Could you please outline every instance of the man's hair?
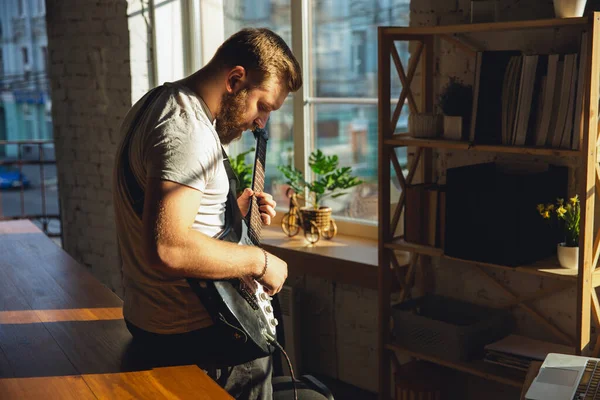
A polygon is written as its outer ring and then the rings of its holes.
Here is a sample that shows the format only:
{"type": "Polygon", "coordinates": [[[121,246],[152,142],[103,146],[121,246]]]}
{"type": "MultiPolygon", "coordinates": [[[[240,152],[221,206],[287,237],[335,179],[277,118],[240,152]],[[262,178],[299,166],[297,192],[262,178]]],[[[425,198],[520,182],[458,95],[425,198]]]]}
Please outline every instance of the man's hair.
{"type": "Polygon", "coordinates": [[[266,28],[245,28],[229,37],[217,50],[211,62],[216,66],[224,66],[230,68],[238,65],[244,67],[250,75],[258,72],[260,84],[273,77],[279,78],[290,92],[296,92],[302,85],[302,78],[301,67],[288,46],[280,36],[266,28]]]}

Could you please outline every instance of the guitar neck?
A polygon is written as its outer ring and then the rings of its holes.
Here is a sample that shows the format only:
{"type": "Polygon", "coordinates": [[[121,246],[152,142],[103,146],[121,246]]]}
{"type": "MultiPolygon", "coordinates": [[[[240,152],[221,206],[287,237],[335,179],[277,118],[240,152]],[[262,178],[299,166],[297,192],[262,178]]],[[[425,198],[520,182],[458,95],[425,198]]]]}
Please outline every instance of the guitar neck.
{"type": "MultiPolygon", "coordinates": [[[[255,130],[256,142],[255,160],[254,165],[252,183],[252,189],[254,193],[263,192],[265,184],[265,165],[267,145],[268,136],[266,132],[261,129],[255,130]]],[[[249,211],[247,216],[249,224],[249,234],[252,241],[255,245],[259,245],[261,236],[262,226],[262,220],[260,214],[259,205],[256,197],[252,197],[249,211]]]]}

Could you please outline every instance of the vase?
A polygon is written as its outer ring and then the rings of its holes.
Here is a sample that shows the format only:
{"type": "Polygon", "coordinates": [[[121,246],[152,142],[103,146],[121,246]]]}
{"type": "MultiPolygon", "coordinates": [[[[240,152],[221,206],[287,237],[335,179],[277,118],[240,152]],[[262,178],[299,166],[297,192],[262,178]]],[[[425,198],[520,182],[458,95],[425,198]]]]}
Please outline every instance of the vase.
{"type": "Polygon", "coordinates": [[[461,116],[443,116],[443,138],[447,140],[451,140],[460,141],[462,138],[462,133],[463,129],[462,118],[461,116]]]}
{"type": "Polygon", "coordinates": [[[586,0],[553,0],[555,15],[558,18],[563,18],[582,17],[583,15],[586,3],[586,0]]]}
{"type": "Polygon", "coordinates": [[[564,268],[571,269],[577,269],[579,265],[579,247],[567,247],[565,242],[557,244],[557,255],[560,266],[564,268]]]}
{"type": "Polygon", "coordinates": [[[306,240],[312,244],[316,243],[320,238],[321,236],[330,241],[337,234],[337,226],[334,220],[331,216],[332,212],[332,208],[323,206],[316,209],[309,207],[301,207],[300,211],[302,218],[302,223],[306,240]]]}
{"type": "Polygon", "coordinates": [[[420,114],[409,114],[408,123],[409,133],[416,138],[437,138],[443,129],[443,123],[442,116],[437,114],[425,113],[420,114]]]}

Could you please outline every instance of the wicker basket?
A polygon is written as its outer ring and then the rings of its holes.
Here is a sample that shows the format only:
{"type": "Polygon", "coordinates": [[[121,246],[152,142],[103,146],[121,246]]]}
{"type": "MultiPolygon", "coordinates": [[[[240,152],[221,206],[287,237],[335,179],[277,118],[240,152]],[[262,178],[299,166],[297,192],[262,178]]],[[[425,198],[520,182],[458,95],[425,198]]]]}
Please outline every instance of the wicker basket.
{"type": "Polygon", "coordinates": [[[483,357],[485,345],[500,339],[511,333],[515,321],[510,311],[485,307],[437,295],[427,295],[392,307],[395,341],[410,350],[456,362],[465,361],[483,357]]]}
{"type": "Polygon", "coordinates": [[[329,230],[332,210],[328,207],[321,207],[318,209],[302,207],[300,211],[302,214],[303,228],[306,232],[311,230],[311,221],[314,221],[321,231],[329,230]]]}

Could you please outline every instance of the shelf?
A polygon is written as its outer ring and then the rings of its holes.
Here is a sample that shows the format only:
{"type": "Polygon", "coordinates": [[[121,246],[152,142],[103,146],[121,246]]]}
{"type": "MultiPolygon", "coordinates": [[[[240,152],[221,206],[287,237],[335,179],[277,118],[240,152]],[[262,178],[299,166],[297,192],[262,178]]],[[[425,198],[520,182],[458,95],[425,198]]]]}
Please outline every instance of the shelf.
{"type": "Polygon", "coordinates": [[[415,138],[407,136],[394,135],[395,137],[385,140],[385,144],[393,146],[408,146],[434,148],[440,148],[454,150],[467,150],[485,152],[495,152],[521,154],[543,156],[557,156],[561,157],[568,156],[573,157],[581,155],[581,152],[577,150],[546,148],[526,146],[490,145],[479,145],[463,141],[455,141],[439,139],[431,139],[415,138]]]}
{"type": "Polygon", "coordinates": [[[457,362],[445,360],[434,356],[418,353],[407,349],[399,345],[391,343],[385,346],[389,350],[398,351],[416,358],[461,371],[490,380],[515,387],[521,388],[525,380],[526,372],[484,362],[483,360],[478,360],[467,362],[457,362]]]}
{"type": "Polygon", "coordinates": [[[578,18],[566,18],[517,21],[465,24],[440,26],[404,27],[381,27],[379,28],[383,36],[396,35],[429,35],[450,34],[467,33],[492,32],[527,29],[553,28],[569,26],[586,25],[591,21],[588,17],[582,17],[578,18]]]}
{"type": "MultiPolygon", "coordinates": [[[[556,258],[552,257],[532,263],[532,264],[514,267],[484,262],[464,259],[449,256],[444,254],[442,249],[424,245],[415,244],[407,242],[402,239],[397,239],[392,242],[384,245],[389,249],[407,251],[435,257],[488,267],[500,269],[511,269],[517,272],[569,281],[575,281],[578,275],[578,271],[573,269],[567,269],[560,267],[556,258]]],[[[593,273],[593,279],[592,283],[594,287],[600,286],[600,269],[593,273]]]]}
{"type": "Polygon", "coordinates": [[[443,250],[439,248],[407,242],[402,239],[397,239],[392,242],[384,244],[385,247],[389,249],[413,252],[420,254],[439,257],[443,255],[443,250]]]}

